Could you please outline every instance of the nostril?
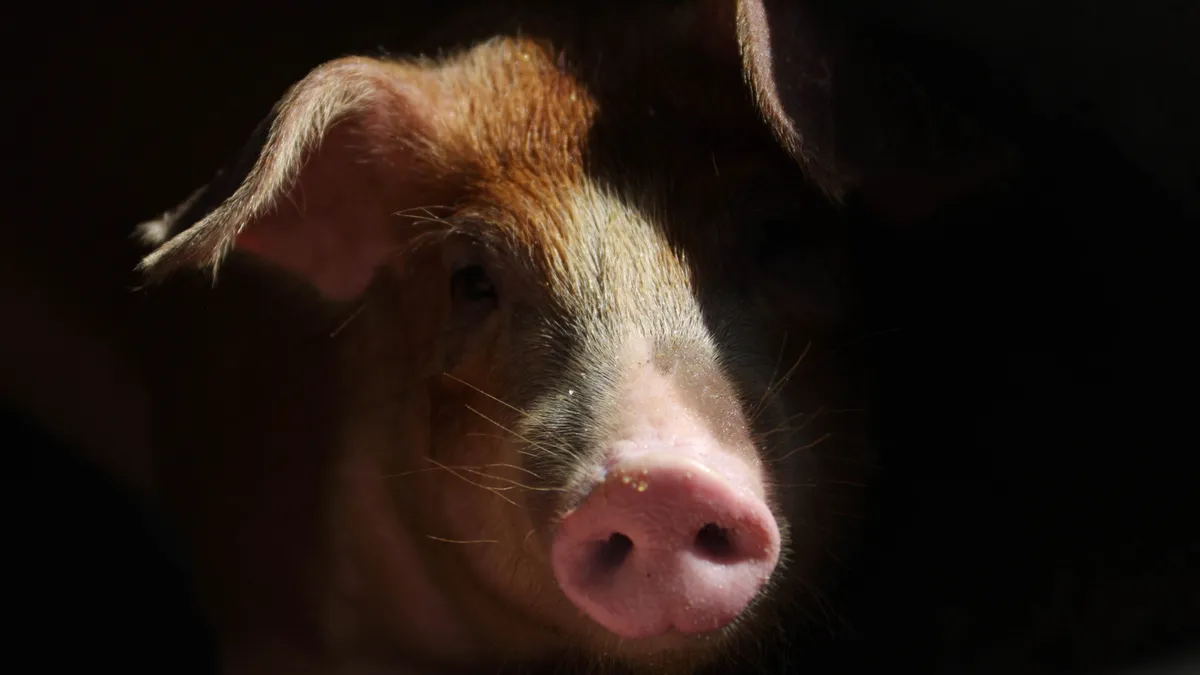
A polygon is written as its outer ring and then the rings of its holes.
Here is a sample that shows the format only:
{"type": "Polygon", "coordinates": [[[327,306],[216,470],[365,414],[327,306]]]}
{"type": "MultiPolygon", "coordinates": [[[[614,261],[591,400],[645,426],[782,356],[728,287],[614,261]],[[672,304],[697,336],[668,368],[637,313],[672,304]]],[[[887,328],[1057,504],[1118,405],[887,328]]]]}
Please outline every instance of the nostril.
{"type": "Polygon", "coordinates": [[[599,542],[595,558],[600,571],[611,571],[621,566],[633,548],[633,541],[627,536],[618,532],[613,532],[607,541],[599,542]]]}
{"type": "Polygon", "coordinates": [[[722,473],[702,463],[665,452],[648,454],[605,469],[607,478],[560,520],[551,547],[551,564],[561,592],[585,615],[621,639],[645,639],[673,632],[691,635],[719,630],[733,623],[758,596],[777,568],[780,540],[778,525],[765,500],[754,494],[756,476],[739,474],[737,468],[722,473]]]}
{"type": "Polygon", "coordinates": [[[715,561],[728,560],[734,556],[735,551],[729,532],[715,523],[706,523],[695,536],[695,547],[703,555],[715,561]]]}

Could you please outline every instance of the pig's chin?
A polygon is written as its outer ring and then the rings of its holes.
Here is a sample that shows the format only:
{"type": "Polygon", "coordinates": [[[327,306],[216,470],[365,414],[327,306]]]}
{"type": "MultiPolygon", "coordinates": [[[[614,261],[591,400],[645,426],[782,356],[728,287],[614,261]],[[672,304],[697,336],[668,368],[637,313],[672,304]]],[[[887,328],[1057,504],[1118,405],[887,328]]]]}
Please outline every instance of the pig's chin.
{"type": "Polygon", "coordinates": [[[728,652],[730,641],[742,632],[728,628],[706,634],[685,634],[673,632],[651,638],[632,640],[618,639],[612,634],[597,627],[597,631],[585,639],[585,652],[582,658],[596,665],[611,663],[615,671],[638,674],[642,673],[660,675],[678,673],[690,673],[713,662],[722,654],[728,652]]]}

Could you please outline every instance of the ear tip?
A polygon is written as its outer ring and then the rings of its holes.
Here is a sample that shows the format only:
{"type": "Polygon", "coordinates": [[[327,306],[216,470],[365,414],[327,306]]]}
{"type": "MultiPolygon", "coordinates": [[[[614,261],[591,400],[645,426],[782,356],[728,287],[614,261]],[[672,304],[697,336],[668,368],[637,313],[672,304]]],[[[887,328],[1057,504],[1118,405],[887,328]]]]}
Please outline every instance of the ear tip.
{"type": "Polygon", "coordinates": [[[169,265],[164,263],[165,254],[169,253],[167,244],[169,240],[172,227],[172,218],[168,214],[159,218],[143,222],[137,225],[131,234],[131,238],[135,240],[139,246],[151,250],[138,263],[133,272],[138,274],[149,283],[157,283],[167,274],[169,265]]]}
{"type": "Polygon", "coordinates": [[[169,232],[169,219],[155,221],[149,221],[139,226],[137,234],[155,248],[143,257],[134,270],[150,283],[157,283],[183,267],[208,268],[215,271],[230,247],[226,240],[213,240],[206,228],[189,229],[172,237],[169,232]],[[156,242],[154,238],[161,235],[160,228],[164,227],[164,222],[167,229],[166,241],[156,242]],[[202,236],[195,236],[198,231],[202,236]]]}
{"type": "Polygon", "coordinates": [[[135,271],[149,282],[158,282],[178,265],[176,252],[177,246],[173,246],[171,236],[174,225],[173,219],[169,213],[162,217],[140,223],[135,227],[132,237],[140,245],[151,250],[137,264],[135,271]]]}
{"type": "Polygon", "coordinates": [[[137,225],[134,230],[132,236],[140,245],[151,248],[161,246],[167,240],[171,227],[169,217],[161,217],[156,219],[145,221],[137,225]]]}
{"type": "Polygon", "coordinates": [[[135,271],[143,277],[147,282],[154,283],[160,281],[166,274],[168,270],[163,268],[170,266],[164,264],[164,251],[160,249],[152,252],[142,258],[136,266],[135,271]]]}

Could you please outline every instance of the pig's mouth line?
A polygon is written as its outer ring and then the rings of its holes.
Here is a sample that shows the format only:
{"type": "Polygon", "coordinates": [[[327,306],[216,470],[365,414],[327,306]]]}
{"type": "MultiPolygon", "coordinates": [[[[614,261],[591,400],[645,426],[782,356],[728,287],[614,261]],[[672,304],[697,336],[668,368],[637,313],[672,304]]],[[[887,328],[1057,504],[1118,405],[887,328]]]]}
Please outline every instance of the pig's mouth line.
{"type": "Polygon", "coordinates": [[[641,665],[644,658],[668,655],[685,656],[699,663],[706,663],[709,659],[721,646],[741,633],[742,629],[737,623],[701,633],[681,631],[677,626],[673,625],[663,632],[654,636],[635,638],[622,637],[596,624],[595,628],[609,640],[615,639],[617,644],[627,650],[626,658],[635,666],[641,665]]]}

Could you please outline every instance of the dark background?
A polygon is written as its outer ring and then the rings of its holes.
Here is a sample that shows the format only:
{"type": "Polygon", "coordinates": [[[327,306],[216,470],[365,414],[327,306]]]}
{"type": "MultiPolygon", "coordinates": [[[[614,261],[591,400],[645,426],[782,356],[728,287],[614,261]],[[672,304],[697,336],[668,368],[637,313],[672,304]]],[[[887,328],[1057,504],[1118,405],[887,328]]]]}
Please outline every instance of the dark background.
{"type": "MultiPolygon", "coordinates": [[[[882,417],[877,431],[885,463],[869,549],[849,566],[836,608],[842,629],[797,636],[789,671],[870,672],[904,666],[926,673],[1104,673],[1183,655],[1200,639],[1200,540],[1191,352],[1193,235],[1200,211],[1200,49],[1200,6],[1190,2],[855,0],[838,7],[893,44],[923,78],[1019,143],[1030,160],[1018,179],[903,231],[857,221],[864,273],[878,336],[864,344],[879,366],[882,417]]],[[[388,46],[399,51],[454,3],[185,3],[73,7],[29,2],[0,10],[4,73],[2,194],[5,247],[39,270],[68,270],[91,283],[62,283],[64,296],[90,307],[119,306],[130,267],[125,240],[133,225],[176,203],[229,158],[284,89],[326,58],[388,46]]],[[[111,665],[126,673],[207,672],[207,636],[190,603],[164,529],[86,465],[14,415],[3,423],[9,455],[4,507],[6,607],[16,625],[5,637],[38,673],[111,665]]]]}

